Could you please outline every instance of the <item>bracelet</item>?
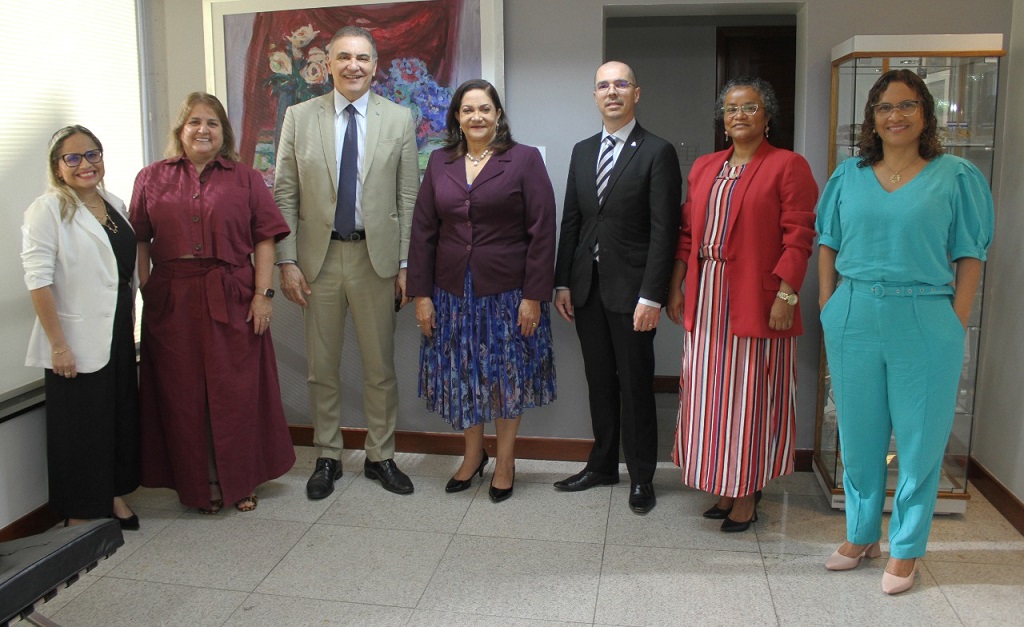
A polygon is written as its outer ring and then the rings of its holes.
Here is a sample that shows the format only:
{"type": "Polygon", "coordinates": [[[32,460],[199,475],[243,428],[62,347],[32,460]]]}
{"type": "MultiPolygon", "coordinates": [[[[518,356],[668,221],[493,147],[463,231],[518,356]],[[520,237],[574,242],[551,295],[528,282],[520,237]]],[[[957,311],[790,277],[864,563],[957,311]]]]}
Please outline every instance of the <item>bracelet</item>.
{"type": "Polygon", "coordinates": [[[64,349],[59,351],[53,351],[53,354],[56,355],[61,355],[67,352],[68,352],[69,349],[67,348],[64,349]]]}

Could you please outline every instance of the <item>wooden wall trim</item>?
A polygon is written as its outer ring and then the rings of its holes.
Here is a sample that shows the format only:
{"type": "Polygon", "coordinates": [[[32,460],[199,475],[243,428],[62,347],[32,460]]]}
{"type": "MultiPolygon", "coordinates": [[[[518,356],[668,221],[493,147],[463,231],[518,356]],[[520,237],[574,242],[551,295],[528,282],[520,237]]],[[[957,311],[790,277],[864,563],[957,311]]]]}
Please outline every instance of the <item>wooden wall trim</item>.
{"type": "Polygon", "coordinates": [[[61,520],[46,503],[0,530],[0,543],[41,533],[57,524],[61,520]]]}
{"type": "Polygon", "coordinates": [[[994,506],[1019,533],[1024,534],[1024,503],[1008,490],[1004,484],[995,478],[979,463],[972,456],[968,465],[968,481],[972,483],[979,493],[991,502],[994,506]]]}

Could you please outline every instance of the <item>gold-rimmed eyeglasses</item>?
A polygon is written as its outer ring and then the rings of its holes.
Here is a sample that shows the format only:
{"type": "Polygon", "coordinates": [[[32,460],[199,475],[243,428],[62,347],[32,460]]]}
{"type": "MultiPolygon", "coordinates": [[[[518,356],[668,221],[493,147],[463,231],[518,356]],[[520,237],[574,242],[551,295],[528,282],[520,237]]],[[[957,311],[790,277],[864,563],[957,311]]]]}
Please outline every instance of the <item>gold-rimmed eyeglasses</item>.
{"type": "Polygon", "coordinates": [[[754,115],[759,109],[759,105],[756,103],[747,103],[742,105],[730,105],[720,108],[726,117],[732,117],[736,115],[741,111],[746,115],[754,115]]]}
{"type": "Polygon", "coordinates": [[[894,110],[904,117],[908,117],[914,114],[920,105],[921,100],[906,100],[895,104],[883,102],[872,105],[875,116],[882,117],[887,117],[891,115],[894,110]]]}

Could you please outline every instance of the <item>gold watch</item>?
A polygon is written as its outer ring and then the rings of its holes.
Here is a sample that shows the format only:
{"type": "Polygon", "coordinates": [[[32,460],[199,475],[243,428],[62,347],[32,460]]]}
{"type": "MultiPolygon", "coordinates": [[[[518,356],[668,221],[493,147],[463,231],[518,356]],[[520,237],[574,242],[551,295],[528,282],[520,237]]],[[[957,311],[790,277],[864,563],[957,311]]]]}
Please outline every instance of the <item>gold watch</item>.
{"type": "Polygon", "coordinates": [[[789,294],[781,290],[777,292],[777,297],[785,302],[791,306],[794,306],[798,303],[799,299],[797,294],[789,294]]]}

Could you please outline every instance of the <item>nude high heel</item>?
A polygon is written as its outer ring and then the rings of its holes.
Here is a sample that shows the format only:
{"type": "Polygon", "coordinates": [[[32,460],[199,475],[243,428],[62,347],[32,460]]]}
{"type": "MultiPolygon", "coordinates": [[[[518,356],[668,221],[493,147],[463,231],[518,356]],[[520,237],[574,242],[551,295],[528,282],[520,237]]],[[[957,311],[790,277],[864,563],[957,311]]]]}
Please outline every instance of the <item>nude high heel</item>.
{"type": "Polygon", "coordinates": [[[914,584],[919,568],[919,562],[915,559],[914,567],[910,575],[902,577],[892,574],[887,571],[884,571],[881,586],[884,593],[891,595],[902,593],[912,588],[914,584]]]}
{"type": "Polygon", "coordinates": [[[841,571],[854,569],[859,565],[863,557],[872,558],[878,558],[881,554],[878,541],[869,545],[858,555],[854,557],[849,557],[842,554],[837,550],[826,560],[825,566],[828,570],[835,571],[841,571]]]}

